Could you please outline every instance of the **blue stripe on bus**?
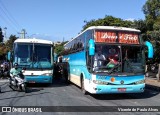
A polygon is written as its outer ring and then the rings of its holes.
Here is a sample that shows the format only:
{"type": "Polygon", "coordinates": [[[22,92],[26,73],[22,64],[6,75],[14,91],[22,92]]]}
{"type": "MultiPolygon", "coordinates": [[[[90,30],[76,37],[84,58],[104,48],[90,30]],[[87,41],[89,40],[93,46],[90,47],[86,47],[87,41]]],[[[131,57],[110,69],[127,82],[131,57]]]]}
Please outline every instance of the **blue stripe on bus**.
{"type": "Polygon", "coordinates": [[[145,84],[139,84],[137,85],[106,85],[108,86],[104,85],[97,85],[96,89],[97,88],[96,94],[97,92],[97,94],[112,93],[140,93],[144,92],[144,90],[145,84]],[[121,91],[117,90],[120,89],[118,88],[125,89],[125,91],[121,91]]]}
{"type": "Polygon", "coordinates": [[[103,76],[105,75],[102,76],[96,75],[96,79],[99,80],[103,80],[112,84],[115,85],[121,84],[122,79],[124,82],[123,84],[130,84],[134,82],[141,81],[139,80],[144,80],[144,75],[140,75],[128,76],[130,75],[126,76],[103,76]],[[114,78],[115,80],[113,83],[111,80],[111,78],[114,78]]]}

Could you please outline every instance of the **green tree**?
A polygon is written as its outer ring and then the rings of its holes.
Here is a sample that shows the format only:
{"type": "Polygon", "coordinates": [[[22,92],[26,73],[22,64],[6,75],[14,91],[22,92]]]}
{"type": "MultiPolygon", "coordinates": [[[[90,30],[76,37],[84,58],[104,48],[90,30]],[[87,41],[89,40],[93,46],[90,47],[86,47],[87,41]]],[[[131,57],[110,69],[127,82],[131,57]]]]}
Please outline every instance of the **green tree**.
{"type": "Polygon", "coordinates": [[[160,20],[158,19],[160,16],[160,0],[147,0],[147,1],[144,5],[142,9],[144,13],[146,18],[146,22],[148,31],[153,31],[154,30],[153,26],[155,23],[157,19],[160,20]]]}
{"type": "Polygon", "coordinates": [[[60,43],[62,44],[55,45],[55,50],[54,50],[57,55],[58,55],[62,52],[64,51],[64,44],[68,42],[69,41],[65,41],[65,42],[60,43]]]}
{"type": "Polygon", "coordinates": [[[9,48],[7,49],[11,51],[12,50],[14,41],[19,37],[14,36],[16,35],[12,35],[8,38],[10,39],[6,42],[6,46],[9,48]]]}
{"type": "Polygon", "coordinates": [[[154,57],[153,62],[160,62],[160,52],[159,54],[160,46],[160,0],[147,0],[142,9],[145,15],[146,29],[147,29],[146,34],[146,35],[152,43],[154,46],[154,57]]]}
{"type": "Polygon", "coordinates": [[[134,20],[132,27],[140,30],[142,34],[143,33],[146,33],[147,31],[146,23],[145,20],[134,20]]]}
{"type": "Polygon", "coordinates": [[[12,35],[8,38],[10,39],[4,43],[1,43],[0,46],[0,60],[4,60],[6,56],[7,52],[12,50],[14,41],[18,38],[14,35],[12,35]]]}
{"type": "Polygon", "coordinates": [[[152,18],[150,19],[156,20],[158,16],[159,18],[160,14],[160,0],[147,0],[147,1],[143,6],[143,11],[146,17],[146,19],[152,18]]]}
{"type": "Polygon", "coordinates": [[[119,26],[126,27],[130,27],[134,24],[133,23],[132,21],[122,20],[122,19],[111,16],[107,16],[107,15],[102,19],[94,20],[96,19],[94,19],[90,21],[84,21],[85,25],[83,26],[83,30],[82,31],[91,26],[119,26]]]}
{"type": "Polygon", "coordinates": [[[5,58],[6,52],[8,51],[7,48],[4,43],[1,43],[0,46],[0,60],[4,60],[5,58]]]}

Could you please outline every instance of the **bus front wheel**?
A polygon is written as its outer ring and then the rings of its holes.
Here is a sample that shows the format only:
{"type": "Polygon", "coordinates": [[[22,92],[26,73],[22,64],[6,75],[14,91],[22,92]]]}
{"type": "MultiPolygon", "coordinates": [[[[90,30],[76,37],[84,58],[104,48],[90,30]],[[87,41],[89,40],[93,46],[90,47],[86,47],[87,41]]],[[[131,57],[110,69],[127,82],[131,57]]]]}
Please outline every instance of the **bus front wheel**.
{"type": "Polygon", "coordinates": [[[81,87],[82,93],[86,95],[87,93],[87,92],[84,87],[84,79],[82,75],[81,76],[81,87]]]}

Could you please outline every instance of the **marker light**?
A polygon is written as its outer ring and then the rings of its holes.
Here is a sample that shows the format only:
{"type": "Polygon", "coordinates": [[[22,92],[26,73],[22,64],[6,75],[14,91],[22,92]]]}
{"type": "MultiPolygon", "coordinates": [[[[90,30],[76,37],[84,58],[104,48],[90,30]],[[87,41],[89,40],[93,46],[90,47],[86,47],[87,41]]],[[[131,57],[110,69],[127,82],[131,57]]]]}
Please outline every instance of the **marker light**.
{"type": "Polygon", "coordinates": [[[114,82],[115,80],[115,78],[113,76],[110,80],[112,81],[110,82],[114,82]]]}

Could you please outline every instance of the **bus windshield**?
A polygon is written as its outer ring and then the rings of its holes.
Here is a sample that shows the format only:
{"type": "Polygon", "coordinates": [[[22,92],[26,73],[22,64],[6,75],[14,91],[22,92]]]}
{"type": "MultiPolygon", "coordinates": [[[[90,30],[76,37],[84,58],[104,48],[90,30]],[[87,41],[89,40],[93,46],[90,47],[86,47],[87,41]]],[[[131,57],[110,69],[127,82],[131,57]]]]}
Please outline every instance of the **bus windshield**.
{"type": "Polygon", "coordinates": [[[15,54],[14,57],[15,62],[17,62],[18,63],[20,67],[22,67],[30,69],[46,69],[51,68],[52,63],[51,60],[51,45],[39,44],[30,44],[16,43],[14,49],[15,47],[14,54],[15,54]]]}
{"type": "Polygon", "coordinates": [[[142,46],[136,45],[120,45],[110,44],[112,45],[104,44],[96,44],[95,51],[95,55],[93,59],[94,60],[93,67],[93,72],[106,73],[110,74],[113,73],[123,73],[121,72],[130,73],[140,73],[144,72],[144,54],[142,46]]]}
{"type": "Polygon", "coordinates": [[[133,73],[144,73],[145,71],[145,56],[144,51],[142,46],[122,46],[122,57],[123,61],[122,59],[123,66],[123,70],[124,72],[133,73]]]}

